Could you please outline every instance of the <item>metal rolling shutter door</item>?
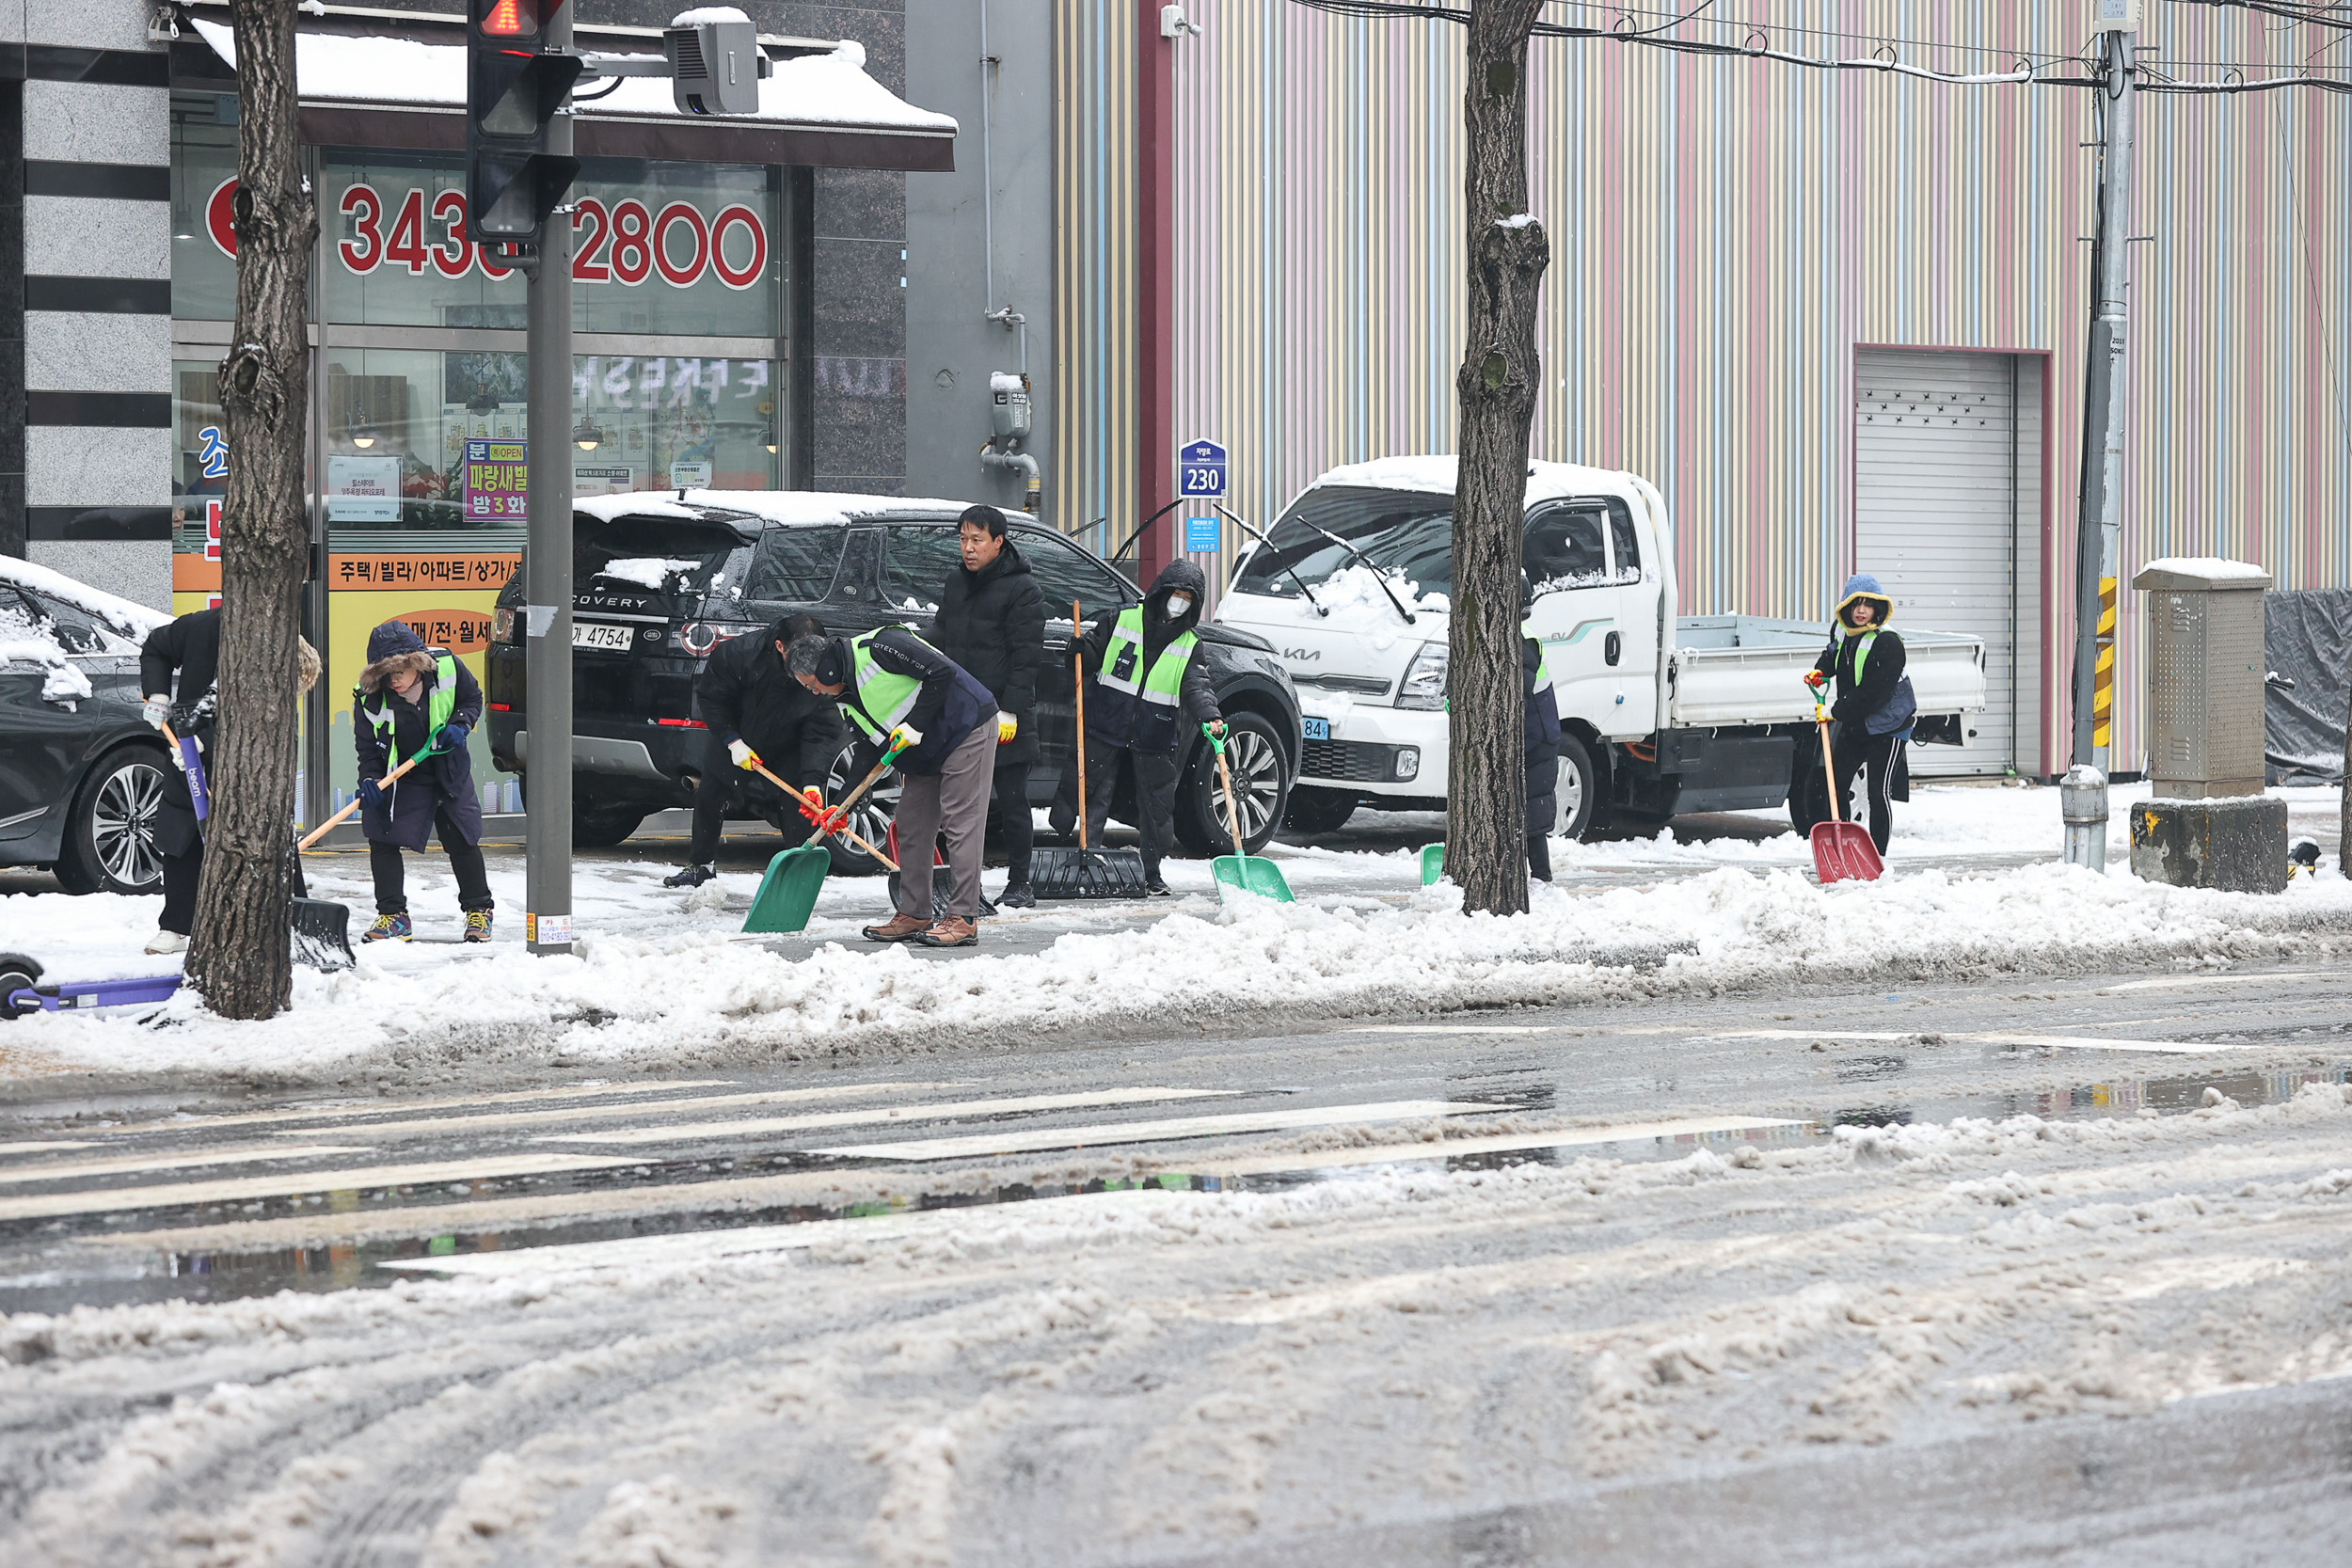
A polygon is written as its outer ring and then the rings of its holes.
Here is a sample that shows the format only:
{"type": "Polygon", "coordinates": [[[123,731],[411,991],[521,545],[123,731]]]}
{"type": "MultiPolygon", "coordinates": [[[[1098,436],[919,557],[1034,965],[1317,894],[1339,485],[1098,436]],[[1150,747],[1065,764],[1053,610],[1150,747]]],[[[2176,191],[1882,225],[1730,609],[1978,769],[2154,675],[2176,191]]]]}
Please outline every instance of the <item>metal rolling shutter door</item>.
{"type": "Polygon", "coordinates": [[[2006,355],[1864,349],[1856,365],[1856,570],[1876,575],[1896,599],[1895,627],[1969,633],[1984,640],[1989,706],[1963,721],[1974,734],[1963,747],[1915,746],[1910,753],[1914,775],[1987,775],[2015,768],[2019,750],[2017,687],[2021,535],[2019,488],[2040,482],[2023,464],[2015,358],[2006,355]]]}

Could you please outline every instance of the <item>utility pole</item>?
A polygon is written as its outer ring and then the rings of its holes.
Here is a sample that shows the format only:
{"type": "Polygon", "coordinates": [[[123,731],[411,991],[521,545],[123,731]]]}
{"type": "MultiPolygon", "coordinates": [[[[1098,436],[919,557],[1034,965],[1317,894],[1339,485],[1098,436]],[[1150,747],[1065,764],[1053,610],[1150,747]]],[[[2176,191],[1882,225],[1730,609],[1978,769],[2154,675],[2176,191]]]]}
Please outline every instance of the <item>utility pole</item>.
{"type": "MultiPolygon", "coordinates": [[[[573,577],[573,477],[570,452],[573,380],[573,238],[569,209],[552,212],[541,233],[534,262],[527,266],[528,443],[531,463],[525,561],[527,617],[526,702],[535,752],[526,800],[526,938],[534,955],[571,952],[573,899],[573,784],[570,753],[574,706],[572,639],[573,577]]],[[[549,158],[570,160],[575,147],[574,113],[566,96],[546,125],[543,143],[549,158]]],[[[550,53],[570,54],[574,32],[571,8],[561,3],[547,8],[544,47],[550,53]]]]}
{"type": "Polygon", "coordinates": [[[2103,870],[2106,855],[2106,787],[2111,753],[2125,429],[2129,251],[2135,124],[2136,47],[2141,0],[2094,0],[2101,62],[2098,111],[2099,197],[2091,265],[2091,314],[2087,353],[2077,552],[2077,630],[2073,688],[2073,737],[2066,808],[2066,861],[2103,870]]]}

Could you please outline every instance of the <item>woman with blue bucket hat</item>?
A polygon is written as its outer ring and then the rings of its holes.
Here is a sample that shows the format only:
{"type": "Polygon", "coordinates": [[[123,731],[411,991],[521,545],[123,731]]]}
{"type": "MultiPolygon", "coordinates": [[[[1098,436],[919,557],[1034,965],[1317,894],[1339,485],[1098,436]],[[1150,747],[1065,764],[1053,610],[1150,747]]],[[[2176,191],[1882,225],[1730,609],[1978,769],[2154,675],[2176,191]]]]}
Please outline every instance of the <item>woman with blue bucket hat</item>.
{"type": "Polygon", "coordinates": [[[1916,700],[1905,671],[1906,654],[1900,636],[1887,627],[1893,611],[1892,600],[1874,575],[1857,573],[1848,580],[1833,622],[1831,640],[1807,681],[1818,689],[1834,681],[1836,694],[1830,712],[1837,726],[1833,740],[1838,796],[1848,816],[1858,819],[1864,814],[1853,807],[1852,784],[1857,771],[1867,769],[1867,820],[1872,839],[1883,856],[1891,835],[1893,800],[1908,800],[1905,744],[1915,723],[1916,700]]]}

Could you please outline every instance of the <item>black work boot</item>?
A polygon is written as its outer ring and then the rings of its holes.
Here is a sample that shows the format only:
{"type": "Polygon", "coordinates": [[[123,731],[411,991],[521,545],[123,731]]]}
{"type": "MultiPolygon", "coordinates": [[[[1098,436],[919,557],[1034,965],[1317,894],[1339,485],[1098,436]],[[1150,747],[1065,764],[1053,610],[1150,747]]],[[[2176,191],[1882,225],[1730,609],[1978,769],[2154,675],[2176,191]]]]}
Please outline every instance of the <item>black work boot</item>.
{"type": "Polygon", "coordinates": [[[698,886],[715,878],[715,869],[708,865],[688,865],[663,880],[662,886],[673,888],[689,888],[698,886]]]}
{"type": "Polygon", "coordinates": [[[1009,856],[1007,886],[995,901],[997,906],[1019,909],[1034,907],[1037,901],[1031,883],[1031,855],[1026,852],[1015,852],[1009,856]]]}
{"type": "Polygon", "coordinates": [[[1172,897],[1172,891],[1163,879],[1160,860],[1155,857],[1147,857],[1145,861],[1145,887],[1147,895],[1153,897],[1172,897]]]}

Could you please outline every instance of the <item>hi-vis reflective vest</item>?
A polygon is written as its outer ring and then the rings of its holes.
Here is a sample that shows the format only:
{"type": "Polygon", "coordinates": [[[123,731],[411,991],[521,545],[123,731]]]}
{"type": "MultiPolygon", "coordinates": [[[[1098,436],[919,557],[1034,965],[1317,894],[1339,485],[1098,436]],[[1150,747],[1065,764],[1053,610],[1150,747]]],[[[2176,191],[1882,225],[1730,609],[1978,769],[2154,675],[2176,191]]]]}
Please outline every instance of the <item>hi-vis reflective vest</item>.
{"type": "Polygon", "coordinates": [[[1089,719],[1098,738],[1152,754],[1176,751],[1184,679],[1198,644],[1197,635],[1189,629],[1168,643],[1147,672],[1140,669],[1144,653],[1143,609],[1137,605],[1121,611],[1107,641],[1096,683],[1104,690],[1089,719]]]}
{"type": "MultiPolygon", "coordinates": [[[[424,750],[430,752],[453,715],[457,698],[457,660],[445,651],[430,650],[436,654],[434,689],[427,694],[427,733],[424,750]]],[[[404,759],[398,749],[395,710],[389,705],[403,700],[385,688],[360,698],[358,707],[388,750],[387,770],[397,768],[404,759]]]]}
{"type": "Polygon", "coordinates": [[[884,626],[850,639],[853,664],[852,686],[854,700],[840,702],[841,711],[876,743],[885,743],[889,733],[913,711],[922,685],[919,677],[895,673],[877,664],[872,652],[872,640],[884,630],[897,630],[914,638],[913,630],[905,626],[884,626]]]}

